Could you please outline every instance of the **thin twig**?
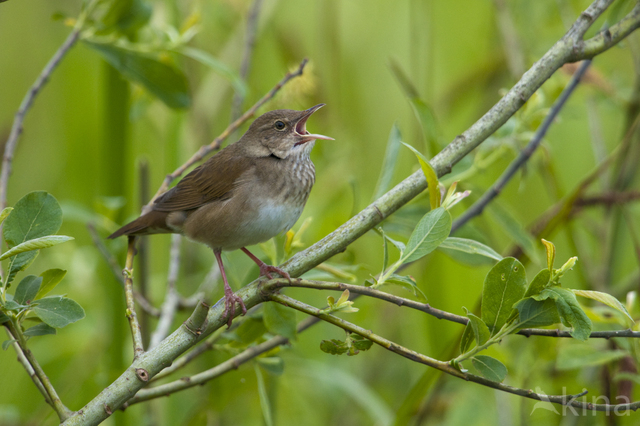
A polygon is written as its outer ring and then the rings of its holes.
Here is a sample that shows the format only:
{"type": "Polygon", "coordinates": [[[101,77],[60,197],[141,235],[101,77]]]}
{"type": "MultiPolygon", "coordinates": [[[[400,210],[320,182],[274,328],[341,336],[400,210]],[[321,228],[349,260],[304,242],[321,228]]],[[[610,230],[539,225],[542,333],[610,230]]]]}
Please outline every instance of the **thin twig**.
{"type": "MultiPolygon", "coordinates": [[[[124,288],[125,279],[122,273],[122,269],[117,260],[104,244],[97,231],[92,223],[87,223],[87,228],[94,244],[108,265],[115,278],[121,285],[124,288]]],[[[156,308],[140,293],[134,290],[133,291],[134,297],[136,302],[147,314],[157,318],[160,317],[160,310],[156,308]]],[[[190,309],[194,309],[192,305],[190,309]]]]}
{"type": "Polygon", "coordinates": [[[569,83],[554,104],[531,140],[504,172],[491,188],[484,193],[480,199],[479,199],[458,218],[453,222],[451,233],[453,233],[465,224],[471,219],[481,214],[486,206],[495,198],[497,197],[506,185],[515,175],[520,168],[525,165],[539,145],[553,122],[576,87],[592,61],[584,61],[569,83]]]}
{"type": "Polygon", "coordinates": [[[0,210],[5,208],[7,204],[7,191],[8,183],[11,172],[12,161],[18,140],[23,130],[23,123],[25,116],[32,105],[36,97],[64,56],[78,40],[81,28],[77,26],[70,34],[46,65],[26,94],[15,116],[8,140],[6,141],[5,146],[2,164],[2,170],[0,174],[0,210]]]}
{"type": "MultiPolygon", "coordinates": [[[[393,303],[401,307],[403,306],[424,312],[437,318],[465,325],[470,321],[466,316],[457,315],[449,312],[434,308],[427,303],[423,303],[390,294],[368,287],[337,282],[331,282],[299,279],[298,277],[290,281],[285,279],[277,279],[271,280],[262,285],[261,291],[267,292],[271,292],[275,289],[286,287],[293,287],[340,291],[349,290],[350,293],[364,295],[393,303]]],[[[527,337],[532,336],[538,336],[572,338],[571,334],[567,331],[554,329],[523,329],[514,334],[523,335],[527,337]]],[[[623,337],[640,338],[640,332],[627,329],[623,330],[595,331],[591,333],[590,338],[603,338],[608,339],[614,337],[623,337]]]]}
{"type": "MultiPolygon", "coordinates": [[[[248,13],[245,36],[245,44],[242,61],[239,73],[239,76],[242,81],[246,82],[249,72],[251,64],[251,60],[255,44],[259,16],[263,0],[254,0],[248,13]]],[[[231,113],[231,122],[235,121],[240,116],[242,108],[242,104],[244,100],[244,96],[239,92],[235,92],[232,102],[231,113]]]]}
{"type": "MultiPolygon", "coordinates": [[[[43,396],[47,404],[48,404],[55,409],[55,408],[47,392],[42,383],[38,377],[35,371],[24,354],[20,346],[17,341],[12,343],[11,347],[12,346],[16,352],[18,361],[24,368],[29,375],[35,385],[43,396]]],[[[8,327],[4,327],[7,335],[10,340],[14,339],[17,340],[15,336],[11,332],[8,327]]]]}
{"type": "Polygon", "coordinates": [[[26,344],[26,339],[19,329],[19,325],[14,324],[14,320],[10,320],[7,325],[11,334],[16,338],[21,350],[32,369],[46,391],[52,406],[56,412],[61,422],[63,422],[72,415],[73,412],[64,405],[58,395],[53,385],[33,354],[28,348],[26,344]]]}
{"type": "MultiPolygon", "coordinates": [[[[122,409],[137,403],[164,396],[192,387],[203,384],[232,370],[238,369],[240,365],[279,346],[289,343],[288,339],[282,336],[276,336],[264,342],[246,349],[239,354],[210,369],[204,371],[193,376],[182,378],[178,380],[150,388],[140,390],[137,394],[123,405],[122,409]]],[[[300,322],[297,327],[297,332],[300,333],[320,321],[318,318],[310,317],[300,322]]],[[[173,372],[206,350],[206,349],[196,353],[193,357],[188,358],[183,356],[184,362],[176,368],[170,367],[166,369],[156,377],[160,376],[164,377],[168,374],[173,372]],[[170,372],[166,374],[162,374],[166,371],[170,372]]]]}
{"type": "Polygon", "coordinates": [[[126,315],[129,321],[132,337],[134,356],[134,360],[144,353],[142,338],[135,308],[133,292],[133,262],[135,254],[135,245],[136,239],[129,236],[129,240],[125,267],[123,271],[126,305],[127,306],[126,315]]]}
{"type": "Polygon", "coordinates": [[[191,166],[201,160],[209,153],[220,148],[222,142],[245,122],[254,115],[258,108],[274,97],[281,88],[292,79],[302,74],[308,60],[305,58],[294,72],[287,73],[280,82],[275,85],[269,92],[258,101],[241,116],[227,127],[223,132],[208,145],[201,147],[189,160],[179,167],[172,173],[166,176],[162,184],[154,196],[143,210],[144,213],[149,210],[156,198],[166,191],[173,180],[180,176],[191,166]]]}
{"type": "Polygon", "coordinates": [[[321,310],[284,295],[278,294],[271,294],[270,299],[283,305],[314,316],[339,327],[349,332],[357,334],[372,341],[381,347],[415,362],[421,363],[432,367],[458,378],[473,382],[505,392],[540,401],[545,401],[594,411],[617,412],[624,410],[637,410],[640,406],[640,401],[626,404],[594,404],[575,400],[577,397],[584,396],[586,391],[573,395],[543,395],[536,393],[529,389],[523,389],[510,386],[468,373],[463,373],[453,367],[447,362],[439,361],[409,349],[356,325],[330,314],[326,314],[321,310]]]}
{"type": "Polygon", "coordinates": [[[615,191],[579,198],[573,205],[577,207],[583,207],[599,205],[603,205],[608,206],[616,204],[623,204],[640,200],[640,191],[634,190],[629,191],[615,191]]]}
{"type": "Polygon", "coordinates": [[[180,300],[180,296],[176,289],[176,283],[178,278],[180,259],[180,249],[182,240],[182,236],[178,234],[172,234],[169,267],[167,282],[167,287],[165,299],[161,308],[161,314],[156,329],[152,335],[150,340],[149,349],[151,349],[158,345],[169,333],[180,300]]]}

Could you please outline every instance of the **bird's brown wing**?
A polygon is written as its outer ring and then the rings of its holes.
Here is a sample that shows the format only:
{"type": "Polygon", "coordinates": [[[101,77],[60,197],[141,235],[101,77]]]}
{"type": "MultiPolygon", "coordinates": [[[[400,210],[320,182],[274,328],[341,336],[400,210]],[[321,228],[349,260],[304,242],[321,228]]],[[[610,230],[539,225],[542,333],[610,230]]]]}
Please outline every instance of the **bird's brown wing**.
{"type": "Polygon", "coordinates": [[[165,193],[156,200],[153,206],[153,210],[167,212],[185,210],[192,210],[217,199],[224,199],[229,197],[238,180],[247,169],[247,165],[242,156],[232,156],[217,155],[212,157],[205,163],[195,169],[186,176],[173,188],[165,193]]]}

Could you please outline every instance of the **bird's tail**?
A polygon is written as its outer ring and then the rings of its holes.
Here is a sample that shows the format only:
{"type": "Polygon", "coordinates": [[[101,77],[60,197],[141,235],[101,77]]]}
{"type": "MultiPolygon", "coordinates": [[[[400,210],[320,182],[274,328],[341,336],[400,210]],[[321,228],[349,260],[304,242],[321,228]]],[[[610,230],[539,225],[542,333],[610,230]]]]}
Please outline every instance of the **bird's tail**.
{"type": "Polygon", "coordinates": [[[107,238],[112,239],[125,235],[144,235],[160,233],[169,233],[174,232],[166,225],[167,212],[153,211],[143,215],[119,229],[107,238]]]}

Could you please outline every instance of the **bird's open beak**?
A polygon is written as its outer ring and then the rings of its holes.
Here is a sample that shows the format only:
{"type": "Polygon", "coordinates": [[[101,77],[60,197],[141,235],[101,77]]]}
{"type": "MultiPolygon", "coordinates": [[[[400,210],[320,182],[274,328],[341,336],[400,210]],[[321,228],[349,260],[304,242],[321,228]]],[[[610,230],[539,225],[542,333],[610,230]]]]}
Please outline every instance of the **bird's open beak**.
{"type": "Polygon", "coordinates": [[[333,138],[326,136],[318,134],[313,134],[309,133],[306,129],[306,123],[309,117],[317,110],[324,106],[326,104],[319,104],[306,110],[302,116],[298,121],[295,126],[295,131],[296,135],[300,137],[300,141],[296,142],[295,146],[303,144],[312,140],[320,139],[325,140],[334,140],[333,138]]]}

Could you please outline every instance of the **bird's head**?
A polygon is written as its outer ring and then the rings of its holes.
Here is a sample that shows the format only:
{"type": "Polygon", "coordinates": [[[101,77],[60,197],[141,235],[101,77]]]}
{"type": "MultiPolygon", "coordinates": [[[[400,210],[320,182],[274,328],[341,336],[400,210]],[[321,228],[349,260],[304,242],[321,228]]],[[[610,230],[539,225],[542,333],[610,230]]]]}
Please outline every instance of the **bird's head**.
{"type": "Polygon", "coordinates": [[[313,145],[313,141],[318,139],[333,140],[333,138],[318,134],[309,133],[306,128],[306,122],[313,113],[326,104],[320,104],[303,111],[290,110],[284,109],[267,112],[256,119],[251,125],[239,142],[244,144],[249,152],[257,156],[264,156],[273,155],[279,158],[283,159],[299,151],[308,151],[313,145]]]}

